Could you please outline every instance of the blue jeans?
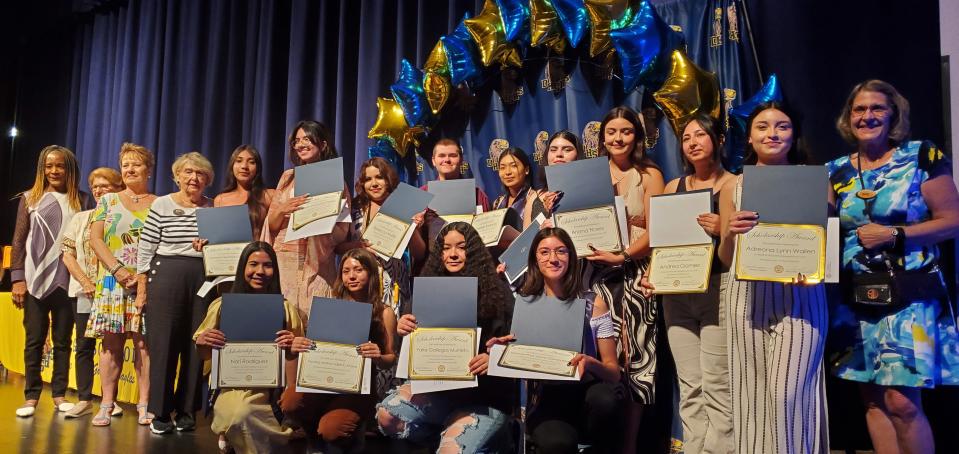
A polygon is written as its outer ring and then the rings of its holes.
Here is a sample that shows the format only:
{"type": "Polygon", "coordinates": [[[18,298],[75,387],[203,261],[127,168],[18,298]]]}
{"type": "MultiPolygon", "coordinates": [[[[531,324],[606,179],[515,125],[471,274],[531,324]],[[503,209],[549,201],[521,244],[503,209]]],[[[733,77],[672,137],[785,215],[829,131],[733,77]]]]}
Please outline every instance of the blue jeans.
{"type": "Polygon", "coordinates": [[[475,390],[450,391],[410,396],[410,385],[407,383],[390,391],[381,403],[377,404],[377,419],[381,433],[393,438],[418,442],[431,442],[439,434],[440,440],[438,452],[481,453],[495,453],[506,452],[510,450],[509,434],[507,429],[508,415],[495,408],[484,405],[471,404],[470,396],[475,390]]]}

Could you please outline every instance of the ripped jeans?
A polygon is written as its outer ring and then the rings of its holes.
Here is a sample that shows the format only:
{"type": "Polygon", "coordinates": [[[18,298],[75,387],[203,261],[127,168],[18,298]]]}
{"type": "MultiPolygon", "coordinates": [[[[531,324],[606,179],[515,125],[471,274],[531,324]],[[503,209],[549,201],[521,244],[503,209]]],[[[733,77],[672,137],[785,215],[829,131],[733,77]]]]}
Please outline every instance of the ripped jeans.
{"type": "Polygon", "coordinates": [[[507,429],[508,415],[495,408],[479,404],[471,404],[471,392],[467,390],[452,391],[415,395],[410,395],[410,385],[406,383],[390,391],[381,403],[377,404],[376,416],[380,431],[388,437],[422,443],[434,441],[438,433],[440,438],[438,453],[501,453],[510,451],[510,437],[507,429]]]}

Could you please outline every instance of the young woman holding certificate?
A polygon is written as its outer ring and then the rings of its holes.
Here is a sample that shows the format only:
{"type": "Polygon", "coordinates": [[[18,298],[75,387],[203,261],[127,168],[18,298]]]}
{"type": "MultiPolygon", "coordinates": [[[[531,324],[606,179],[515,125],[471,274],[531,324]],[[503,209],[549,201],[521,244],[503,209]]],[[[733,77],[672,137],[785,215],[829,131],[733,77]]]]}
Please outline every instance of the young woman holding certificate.
{"type": "MultiPolygon", "coordinates": [[[[281,409],[286,417],[310,431],[320,435],[323,441],[347,452],[363,437],[362,428],[373,412],[376,401],[382,394],[363,395],[359,394],[324,394],[300,393],[295,391],[296,371],[295,367],[287,373],[290,385],[284,392],[281,402],[281,409]]],[[[333,287],[334,297],[372,305],[373,316],[369,328],[369,341],[357,346],[357,352],[365,358],[371,358],[375,371],[391,368],[395,364],[397,356],[394,351],[394,335],[396,328],[396,318],[392,309],[384,305],[379,263],[374,254],[364,249],[352,249],[341,258],[338,278],[333,287]]],[[[297,354],[303,353],[315,348],[314,340],[299,336],[294,339],[292,351],[297,354]]]]}
{"type": "MultiPolygon", "coordinates": [[[[212,431],[219,436],[219,447],[222,453],[231,448],[237,453],[250,454],[283,451],[293,430],[281,427],[274,414],[270,390],[266,388],[230,388],[217,391],[213,407],[212,431]]],[[[246,246],[241,255],[231,293],[280,294],[279,271],[276,266],[276,254],[268,243],[256,241],[246,246]]],[[[228,340],[220,329],[221,299],[217,298],[209,307],[206,316],[192,337],[197,348],[206,359],[210,359],[211,349],[222,349],[228,340]]],[[[290,349],[295,336],[303,335],[303,326],[295,306],[284,301],[285,317],[284,328],[276,333],[276,344],[282,349],[290,349]]]]}
{"type": "MultiPolygon", "coordinates": [[[[543,167],[571,162],[583,158],[583,151],[581,143],[578,137],[568,130],[560,130],[548,138],[546,145],[546,152],[543,158],[543,167]]],[[[554,205],[561,197],[559,193],[548,190],[544,169],[536,175],[538,182],[536,191],[536,197],[526,197],[526,205],[523,211],[523,226],[525,230],[540,213],[549,218],[554,205]]]]}
{"type": "MultiPolygon", "coordinates": [[[[348,240],[351,224],[337,222],[331,233],[307,237],[292,241],[285,241],[291,214],[298,210],[308,199],[308,195],[294,196],[295,169],[288,169],[281,176],[261,234],[261,240],[271,243],[277,252],[282,279],[281,286],[284,296],[298,307],[303,321],[308,318],[313,296],[330,296],[332,284],[336,280],[335,251],[338,244],[348,240]]],[[[289,139],[289,159],[296,166],[337,158],[332,134],[328,127],[315,121],[305,120],[296,124],[289,139]]]]}
{"type": "MultiPolygon", "coordinates": [[[[718,255],[729,272],[723,275],[720,304],[725,307],[729,343],[728,347],[733,418],[734,452],[795,452],[828,453],[825,384],[822,364],[827,325],[827,306],[823,284],[808,284],[799,280],[792,284],[773,282],[737,280],[735,276],[734,250],[739,237],[753,229],[761,219],[760,213],[739,210],[742,177],[728,180],[720,193],[720,225],[723,233],[718,255]]],[[[747,119],[748,134],[745,163],[763,166],[803,164],[805,160],[799,128],[794,116],[779,102],[759,105],[747,119]]]]}
{"type": "MultiPolygon", "coordinates": [[[[529,256],[527,276],[518,293],[525,297],[553,297],[565,300],[583,297],[587,301],[584,322],[589,328],[583,340],[583,352],[573,357],[569,364],[577,367],[582,378],[580,382],[543,382],[535,384],[528,412],[527,424],[531,443],[539,454],[576,452],[578,443],[589,443],[594,452],[603,453],[617,452],[622,432],[621,415],[623,396],[619,361],[617,355],[617,341],[612,319],[606,301],[590,292],[582,292],[581,273],[572,240],[562,229],[546,228],[539,231],[533,241],[529,256]]],[[[509,342],[516,339],[511,335],[491,340],[489,344],[509,342]]]]}
{"type": "MultiPolygon", "coordinates": [[[[669,294],[663,295],[663,312],[670,347],[677,370],[680,393],[679,411],[683,424],[683,447],[690,452],[732,453],[732,411],[729,390],[727,338],[724,309],[721,305],[720,292],[722,265],[714,251],[707,293],[669,294]]],[[[706,233],[717,241],[721,234],[718,210],[721,191],[725,184],[735,179],[734,175],[724,170],[721,159],[724,139],[720,123],[708,115],[698,114],[686,124],[681,139],[681,148],[686,175],[667,183],[664,193],[669,194],[708,189],[712,191],[713,208],[711,212],[701,213],[697,220],[706,233]]],[[[645,288],[655,290],[644,277],[642,283],[645,288]]]]}
{"type": "Polygon", "coordinates": [[[611,182],[617,195],[624,198],[629,244],[622,253],[598,250],[585,258],[595,265],[603,265],[593,277],[594,287],[609,305],[620,340],[621,353],[625,356],[624,372],[632,398],[627,410],[627,427],[634,432],[626,438],[624,449],[631,452],[636,449],[635,433],[640,423],[644,406],[653,403],[656,366],[655,344],[657,311],[655,301],[642,294],[640,280],[648,266],[649,240],[646,231],[646,214],[649,210],[649,197],[663,193],[664,186],[663,175],[645,153],[645,132],[638,114],[627,107],[616,107],[606,115],[600,125],[600,155],[608,157],[611,182]]]}
{"type": "Polygon", "coordinates": [[[240,145],[232,153],[228,162],[226,181],[223,192],[214,198],[214,207],[247,205],[254,239],[259,237],[276,190],[264,187],[262,172],[262,160],[258,151],[251,145],[240,145]]]}
{"type": "MultiPolygon", "coordinates": [[[[482,329],[479,353],[470,361],[470,373],[479,376],[479,388],[411,395],[411,385],[407,383],[393,390],[378,404],[376,416],[381,432],[393,438],[429,443],[439,437],[439,451],[452,450],[459,452],[508,452],[509,436],[506,429],[508,418],[514,406],[515,382],[510,379],[486,376],[489,358],[486,349],[487,340],[507,334],[514,298],[506,282],[496,274],[493,260],[476,231],[468,223],[454,222],[443,227],[432,246],[429,257],[424,267],[422,276],[461,276],[478,278],[477,316],[478,325],[482,329]]],[[[401,336],[408,335],[417,328],[416,317],[405,309],[397,325],[397,333],[401,336]]]]}

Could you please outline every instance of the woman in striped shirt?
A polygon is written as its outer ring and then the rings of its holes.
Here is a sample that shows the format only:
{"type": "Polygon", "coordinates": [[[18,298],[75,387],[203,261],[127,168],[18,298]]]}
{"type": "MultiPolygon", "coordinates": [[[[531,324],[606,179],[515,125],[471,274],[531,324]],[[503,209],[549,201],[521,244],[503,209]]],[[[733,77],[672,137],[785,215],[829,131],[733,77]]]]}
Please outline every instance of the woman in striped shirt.
{"type": "Polygon", "coordinates": [[[193,248],[193,240],[198,237],[196,209],[213,205],[203,192],[213,179],[214,174],[211,163],[197,151],[180,155],[171,168],[179,191],[156,199],[152,205],[140,237],[137,266],[139,280],[137,305],[142,308],[149,325],[146,336],[150,354],[150,381],[149,412],[156,415],[151,424],[151,432],[159,434],[169,433],[175,428],[179,431],[193,430],[195,426],[194,412],[200,408],[202,364],[201,359],[192,345],[191,335],[195,332],[205,317],[209,302],[196,294],[205,279],[201,253],[193,248]],[[175,394],[173,386],[179,360],[180,367],[175,394]],[[176,411],[175,426],[170,417],[176,411]]]}

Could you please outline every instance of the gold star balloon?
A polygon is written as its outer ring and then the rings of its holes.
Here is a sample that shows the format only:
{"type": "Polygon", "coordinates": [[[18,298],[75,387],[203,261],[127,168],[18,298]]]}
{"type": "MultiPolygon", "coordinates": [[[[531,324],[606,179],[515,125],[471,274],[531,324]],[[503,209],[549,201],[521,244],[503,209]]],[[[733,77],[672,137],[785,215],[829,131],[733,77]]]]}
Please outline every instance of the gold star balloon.
{"type": "Polygon", "coordinates": [[[718,79],[715,73],[708,72],[694,64],[682,50],[674,50],[671,55],[671,71],[660,89],[653,94],[654,99],[665,114],[677,136],[682,134],[682,128],[692,115],[698,113],[706,113],[714,118],[718,119],[721,107],[719,85],[718,79]]]}
{"type": "Polygon", "coordinates": [[[590,56],[595,57],[612,48],[612,44],[609,31],[625,27],[630,22],[634,10],[639,2],[635,0],[583,0],[590,20],[590,56]]]}
{"type": "Polygon", "coordinates": [[[418,145],[418,138],[425,132],[421,126],[410,128],[406,121],[403,111],[399,103],[393,99],[381,97],[377,99],[378,115],[374,125],[367,135],[369,139],[382,139],[387,140],[400,155],[405,157],[409,144],[418,145]]]}
{"type": "Polygon", "coordinates": [[[533,47],[545,46],[550,49],[555,53],[560,54],[564,51],[566,42],[564,36],[562,26],[557,13],[549,0],[530,0],[531,45],[533,47]]]}
{"type": "Polygon", "coordinates": [[[423,68],[424,73],[423,86],[426,97],[431,110],[434,115],[440,111],[446,103],[449,97],[452,86],[449,73],[448,60],[445,48],[442,41],[438,41],[429,55],[423,68]]]}
{"type": "Polygon", "coordinates": [[[490,66],[493,62],[498,62],[503,66],[509,65],[518,67],[522,64],[517,49],[507,41],[503,24],[499,9],[494,0],[485,0],[483,8],[480,14],[473,18],[464,20],[464,24],[479,50],[481,59],[484,66],[490,66]]]}

